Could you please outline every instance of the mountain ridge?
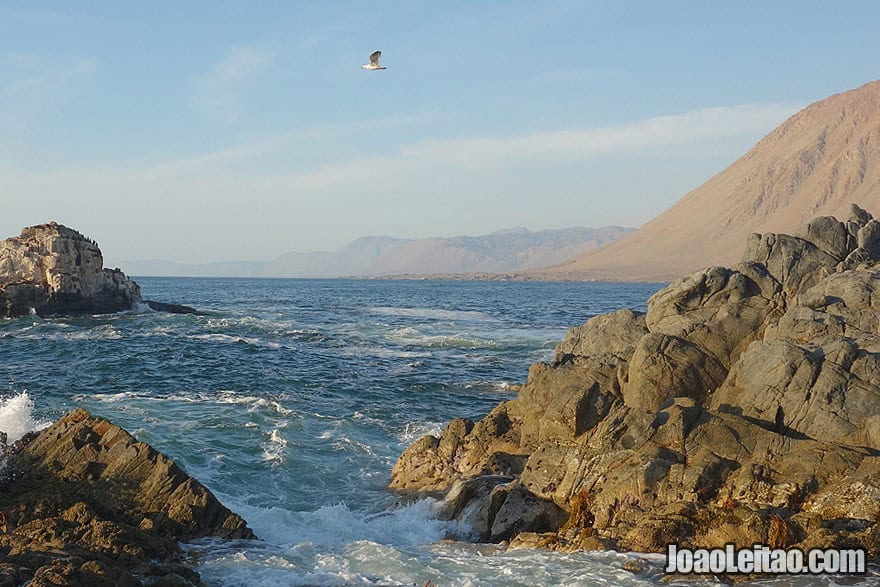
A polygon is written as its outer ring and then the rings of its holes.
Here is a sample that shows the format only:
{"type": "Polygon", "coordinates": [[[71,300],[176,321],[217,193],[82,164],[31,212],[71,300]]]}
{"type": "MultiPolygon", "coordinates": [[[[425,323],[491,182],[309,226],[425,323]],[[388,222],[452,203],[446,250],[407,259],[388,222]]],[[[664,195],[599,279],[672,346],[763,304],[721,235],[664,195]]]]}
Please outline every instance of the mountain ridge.
{"type": "Polygon", "coordinates": [[[128,273],[141,276],[153,275],[201,277],[295,277],[318,278],[345,277],[376,277],[409,274],[481,274],[519,272],[560,262],[612,241],[635,229],[616,226],[606,226],[598,228],[577,227],[532,231],[522,227],[516,227],[478,236],[463,235],[414,239],[375,235],[359,237],[335,251],[293,252],[283,254],[271,261],[218,262],[195,264],[180,263],[160,259],[122,262],[128,273]]]}
{"type": "Polygon", "coordinates": [[[845,216],[850,203],[873,209],[880,207],[880,81],[872,81],[857,88],[836,94],[808,105],[769,133],[744,155],[638,230],[606,246],[563,263],[529,272],[531,278],[604,279],[639,281],[665,281],[706,266],[734,264],[742,254],[741,243],[752,232],[793,232],[811,218],[820,215],[845,216]]]}

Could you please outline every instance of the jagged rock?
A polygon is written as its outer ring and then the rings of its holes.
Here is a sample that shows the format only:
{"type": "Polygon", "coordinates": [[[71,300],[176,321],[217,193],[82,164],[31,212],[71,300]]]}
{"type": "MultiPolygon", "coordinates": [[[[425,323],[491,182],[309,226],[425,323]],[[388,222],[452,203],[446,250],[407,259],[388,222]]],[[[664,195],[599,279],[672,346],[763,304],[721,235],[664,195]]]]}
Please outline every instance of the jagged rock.
{"type": "Polygon", "coordinates": [[[171,460],[148,445],[137,441],[124,430],[78,407],[38,434],[17,442],[7,464],[13,478],[0,497],[6,527],[0,535],[0,553],[19,568],[18,574],[32,577],[31,585],[137,585],[157,583],[177,586],[202,585],[197,573],[184,565],[178,542],[211,536],[223,538],[256,538],[243,520],[223,506],[211,492],[176,466],[171,460]]]}
{"type": "Polygon", "coordinates": [[[671,335],[686,339],[712,355],[727,369],[751,341],[759,338],[765,327],[781,315],[784,305],[780,284],[762,265],[743,263],[732,269],[713,267],[690,274],[653,295],[648,302],[647,325],[651,332],[671,335]]]}
{"type": "Polygon", "coordinates": [[[705,352],[698,346],[685,339],[658,333],[652,333],[643,337],[636,348],[629,365],[629,374],[628,381],[623,390],[623,400],[628,406],[654,412],[670,397],[687,397],[702,400],[723,382],[727,374],[727,370],[714,356],[705,352]],[[677,381],[677,385],[673,387],[669,386],[669,380],[677,381]]]}
{"type": "Polygon", "coordinates": [[[554,368],[541,363],[531,366],[527,383],[521,388],[516,406],[522,415],[521,443],[527,445],[538,444],[552,439],[571,441],[597,424],[620,396],[617,373],[615,369],[583,368],[571,365],[560,365],[554,368]]]}
{"type": "Polygon", "coordinates": [[[445,489],[456,480],[454,517],[473,521],[481,539],[558,549],[615,547],[630,550],[663,551],[670,541],[704,547],[761,542],[782,547],[863,546],[876,561],[880,555],[880,223],[855,205],[846,224],[830,217],[817,217],[794,235],[752,235],[741,263],[732,268],[713,267],[692,273],[651,296],[646,316],[625,310],[594,318],[567,333],[550,364],[535,364],[515,400],[507,401],[471,427],[460,423],[444,431],[447,449],[435,438],[420,439],[396,463],[391,486],[408,490],[445,489]],[[504,481],[487,477],[502,454],[523,464],[504,469],[504,481]]]}
{"type": "Polygon", "coordinates": [[[495,542],[509,539],[520,532],[544,532],[557,529],[568,517],[567,513],[560,507],[552,501],[539,498],[520,485],[515,485],[508,490],[492,521],[489,540],[495,542]]]}
{"type": "Polygon", "coordinates": [[[133,308],[140,300],[140,288],[119,270],[103,268],[103,257],[97,244],[76,231],[54,222],[23,229],[19,236],[0,241],[0,316],[11,317],[29,314],[109,313],[133,308]]]}
{"type": "Polygon", "coordinates": [[[838,261],[845,259],[853,248],[852,236],[849,232],[845,224],[832,217],[825,216],[815,218],[796,232],[795,236],[812,243],[815,247],[831,256],[838,261]]]}
{"type": "Polygon", "coordinates": [[[844,258],[835,257],[820,249],[810,241],[794,236],[769,233],[764,235],[752,234],[749,239],[743,261],[761,263],[778,282],[782,283],[787,296],[792,297],[814,285],[835,271],[836,267],[844,258]]]}
{"type": "Polygon", "coordinates": [[[848,224],[851,223],[859,227],[863,226],[873,219],[871,214],[854,203],[851,203],[847,220],[848,224]]]}
{"type": "Polygon", "coordinates": [[[553,364],[557,365],[582,359],[589,359],[599,363],[616,364],[628,361],[641,337],[648,332],[644,313],[625,309],[594,317],[581,326],[570,328],[555,350],[553,364]]]}

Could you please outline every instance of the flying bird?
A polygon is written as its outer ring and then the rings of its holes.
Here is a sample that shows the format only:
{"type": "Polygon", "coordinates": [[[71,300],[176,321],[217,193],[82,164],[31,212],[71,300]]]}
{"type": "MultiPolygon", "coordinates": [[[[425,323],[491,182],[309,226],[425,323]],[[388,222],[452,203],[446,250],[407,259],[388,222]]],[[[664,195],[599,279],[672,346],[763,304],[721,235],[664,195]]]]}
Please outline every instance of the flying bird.
{"type": "Polygon", "coordinates": [[[365,65],[361,65],[362,69],[373,70],[382,70],[387,68],[379,65],[379,61],[381,56],[381,52],[382,51],[378,50],[373,52],[370,56],[370,63],[365,65]]]}

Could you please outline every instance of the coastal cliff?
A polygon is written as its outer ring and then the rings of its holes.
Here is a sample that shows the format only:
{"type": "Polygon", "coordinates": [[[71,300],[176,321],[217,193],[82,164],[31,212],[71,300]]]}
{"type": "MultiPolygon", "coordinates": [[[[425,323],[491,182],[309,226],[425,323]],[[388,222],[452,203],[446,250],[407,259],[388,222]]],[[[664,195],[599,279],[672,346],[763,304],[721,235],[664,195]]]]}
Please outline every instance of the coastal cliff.
{"type": "Polygon", "coordinates": [[[880,223],[854,204],[846,221],[824,216],[814,219],[794,234],[752,234],[739,265],[707,268],[686,276],[651,296],[646,313],[623,310],[593,318],[567,333],[550,364],[534,364],[517,397],[501,404],[478,422],[455,418],[438,437],[427,435],[408,447],[394,466],[389,487],[402,492],[445,496],[443,517],[469,522],[477,540],[561,549],[613,549],[660,552],[671,542],[698,547],[762,543],[777,547],[863,546],[875,561],[880,553],[880,236],[880,223]]]}
{"type": "Polygon", "coordinates": [[[210,491],[175,465],[170,459],[113,424],[78,407],[40,433],[31,433],[7,448],[5,434],[0,434],[0,461],[4,461],[0,479],[0,585],[114,586],[163,585],[171,587],[202,585],[199,575],[186,565],[178,542],[204,537],[235,538],[255,538],[243,519],[223,506],[210,491]]]}
{"type": "Polygon", "coordinates": [[[85,313],[110,313],[133,308],[141,299],[139,286],[118,269],[103,269],[103,257],[97,244],[77,231],[53,222],[23,229],[19,236],[0,241],[0,317],[12,317],[34,313],[41,315],[85,313]]]}

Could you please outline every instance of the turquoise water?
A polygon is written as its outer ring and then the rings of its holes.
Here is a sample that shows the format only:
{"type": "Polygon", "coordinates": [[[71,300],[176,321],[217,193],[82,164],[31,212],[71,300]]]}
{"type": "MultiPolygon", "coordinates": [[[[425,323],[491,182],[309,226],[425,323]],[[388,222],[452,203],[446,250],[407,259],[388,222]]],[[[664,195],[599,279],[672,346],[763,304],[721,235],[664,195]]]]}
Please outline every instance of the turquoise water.
{"type": "Polygon", "coordinates": [[[7,399],[25,391],[34,402],[36,420],[51,421],[78,404],[121,425],[172,458],[211,489],[228,506],[244,516],[262,540],[231,542],[202,541],[186,548],[208,584],[220,586],[291,585],[423,585],[428,579],[439,585],[645,585],[659,582],[661,558],[647,557],[654,563],[648,575],[635,575],[621,568],[633,555],[613,553],[564,554],[535,551],[506,552],[494,546],[468,544],[469,529],[434,519],[430,500],[403,506],[386,488],[392,464],[407,445],[425,433],[438,433],[446,421],[459,416],[476,419],[516,393],[511,386],[524,381],[531,362],[547,360],[566,329],[595,315],[624,307],[643,308],[658,284],[140,278],[145,298],[188,304],[208,313],[203,316],[161,314],[146,310],[109,316],[45,319],[34,316],[0,322],[0,384],[7,399]]]}

